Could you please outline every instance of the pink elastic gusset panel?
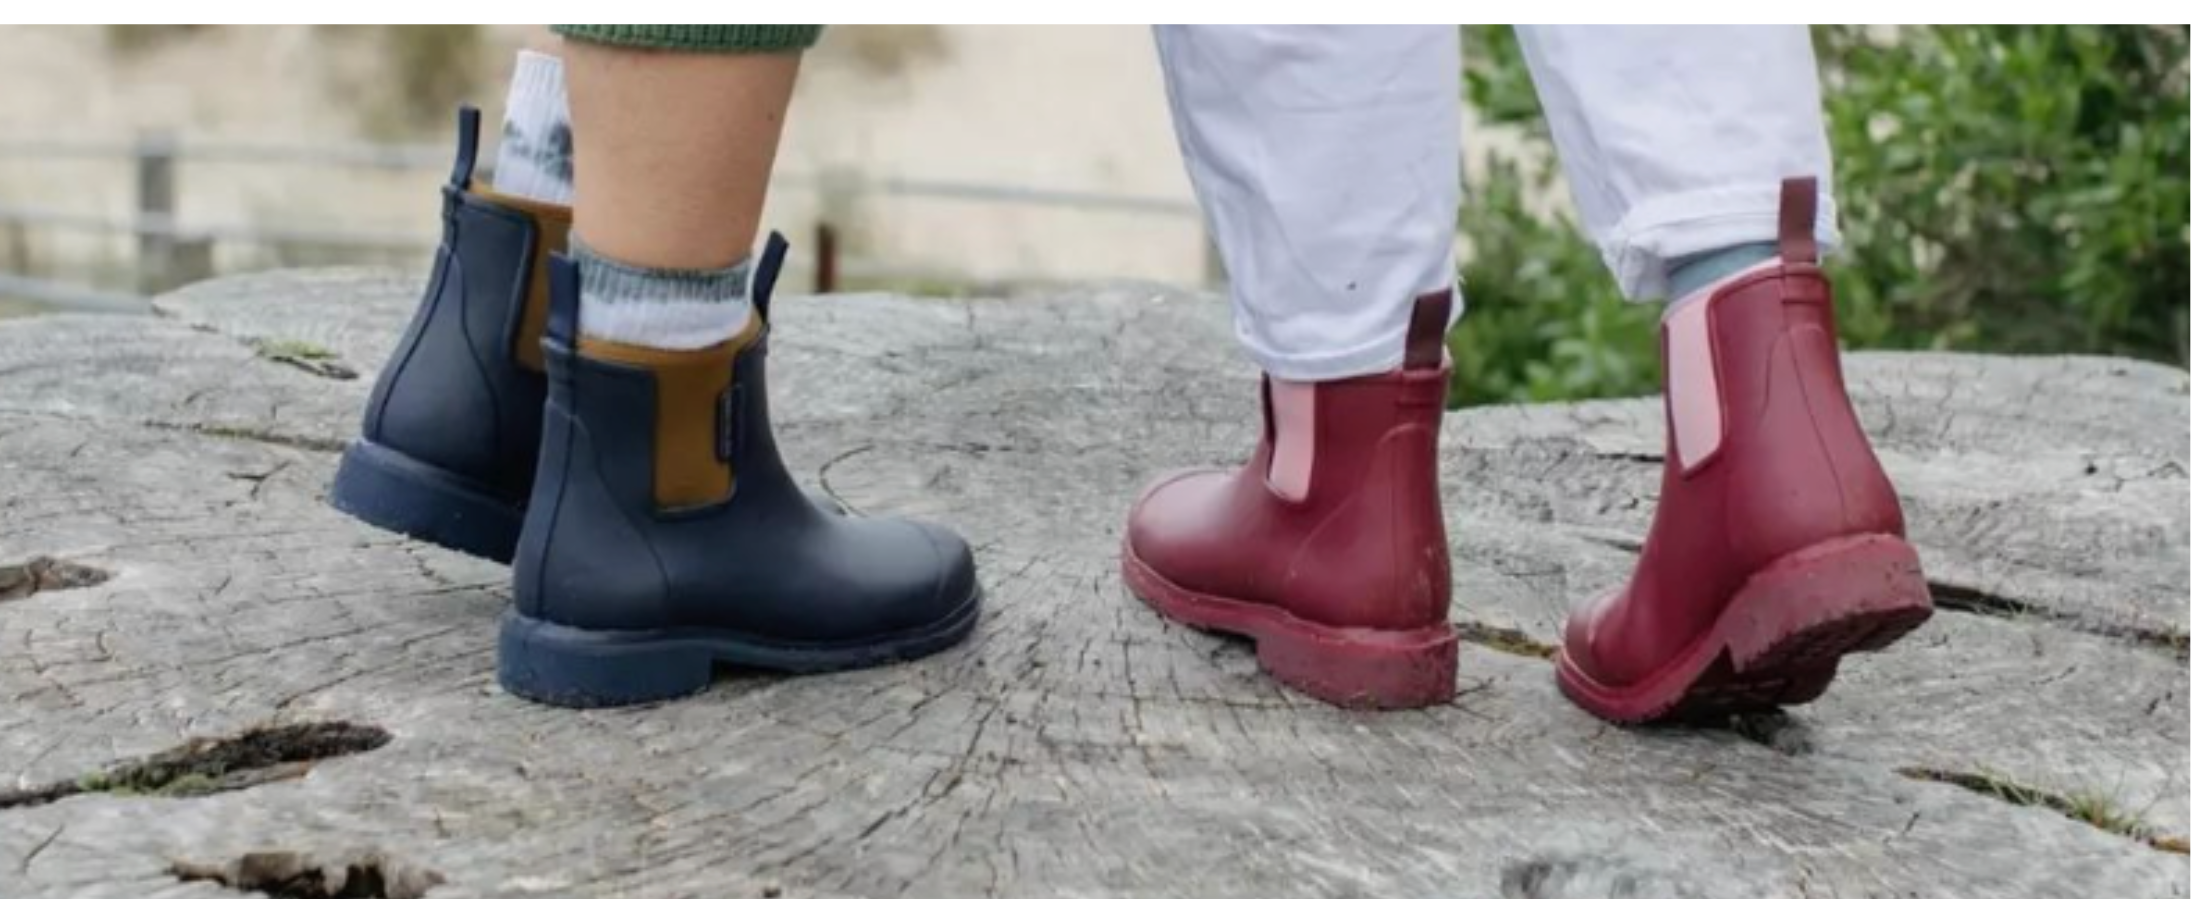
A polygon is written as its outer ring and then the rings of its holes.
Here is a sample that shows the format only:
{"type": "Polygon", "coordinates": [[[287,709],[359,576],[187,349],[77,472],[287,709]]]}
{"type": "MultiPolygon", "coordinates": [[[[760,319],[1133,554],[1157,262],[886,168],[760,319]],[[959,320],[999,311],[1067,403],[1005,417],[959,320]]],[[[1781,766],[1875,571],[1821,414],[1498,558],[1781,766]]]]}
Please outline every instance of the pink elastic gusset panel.
{"type": "Polygon", "coordinates": [[[1310,489],[1311,474],[1314,463],[1314,433],[1316,410],[1316,385],[1309,382],[1296,382],[1270,378],[1270,404],[1276,431],[1275,446],[1268,474],[1269,486],[1281,497],[1294,501],[1304,500],[1310,489]]]}
{"type": "Polygon", "coordinates": [[[1716,371],[1712,361],[1708,328],[1708,293],[1685,301],[1671,310],[1664,323],[1668,372],[1666,392],[1675,445],[1683,471],[1690,469],[1717,450],[1723,429],[1716,371]]]}
{"type": "Polygon", "coordinates": [[[1726,430],[1718,396],[1718,368],[1712,361],[1712,299],[1733,282],[1780,265],[1780,259],[1769,259],[1702,287],[1665,308],[1665,410],[1672,414],[1672,445],[1681,455],[1681,470],[1689,470],[1718,452],[1718,441],[1726,430]]]}
{"type": "Polygon", "coordinates": [[[1712,298],[1740,279],[1778,265],[1778,260],[1769,260],[1717,281],[1670,305],[1663,316],[1667,373],[1666,395],[1674,441],[1683,471],[1690,470],[1717,451],[1723,436],[1723,415],[1717,371],[1712,354],[1709,315],[1712,298]]]}

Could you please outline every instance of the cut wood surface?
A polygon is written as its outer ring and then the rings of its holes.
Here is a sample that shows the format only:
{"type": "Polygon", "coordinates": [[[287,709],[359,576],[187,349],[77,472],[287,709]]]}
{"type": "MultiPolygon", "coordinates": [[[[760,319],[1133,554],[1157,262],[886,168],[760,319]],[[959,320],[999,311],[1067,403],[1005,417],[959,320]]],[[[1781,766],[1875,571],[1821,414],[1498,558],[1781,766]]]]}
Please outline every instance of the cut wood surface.
{"type": "Polygon", "coordinates": [[[791,468],[864,514],[917,514],[957,526],[976,547],[990,606],[970,643],[914,665],[802,679],[727,671],[706,695],[653,707],[576,713],[522,703],[495,687],[493,632],[510,589],[504,568],[372,530],[323,504],[335,460],[418,292],[411,275],[338,268],[222,279],[159,299],[159,318],[50,317],[0,322],[0,897],[224,897],[255,877],[376,877],[385,895],[721,897],[1185,896],[1190,897],[2150,897],[2187,895],[2189,385],[2183,371],[2127,360],[1858,353],[1847,359],[1852,392],[1901,494],[1942,611],[1890,652],[1850,659],[1827,698],[1792,713],[1699,728],[1615,729],[1564,702],[1542,657],[1570,604],[1625,579],[1654,505],[1664,441],[1655,400],[1478,409],[1447,417],[1441,461],[1463,645],[1456,699],[1416,713],[1346,713],[1283,691],[1257,673],[1247,645],[1167,625],[1124,592],[1115,567],[1124,511],[1145,480],[1170,468],[1238,461],[1257,429],[1254,369],[1236,354],[1220,299],[1129,284],[1014,300],[788,296],[775,305],[773,407],[791,468]]]}

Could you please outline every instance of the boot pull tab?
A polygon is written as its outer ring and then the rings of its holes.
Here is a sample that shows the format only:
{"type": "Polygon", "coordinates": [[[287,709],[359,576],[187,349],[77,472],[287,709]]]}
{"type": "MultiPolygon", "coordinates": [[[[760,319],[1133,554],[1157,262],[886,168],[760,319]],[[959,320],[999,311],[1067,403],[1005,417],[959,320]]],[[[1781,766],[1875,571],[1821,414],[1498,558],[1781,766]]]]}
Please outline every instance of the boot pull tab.
{"type": "Polygon", "coordinates": [[[754,271],[750,293],[752,306],[767,325],[770,320],[770,301],[790,245],[781,233],[775,230],[769,234],[754,271]]]}
{"type": "Polygon", "coordinates": [[[545,342],[560,348],[569,349],[577,345],[577,313],[580,290],[578,266],[570,256],[560,253],[550,255],[546,263],[546,275],[548,279],[549,305],[545,329],[545,342]]]}
{"type": "Polygon", "coordinates": [[[450,186],[461,191],[468,189],[471,184],[476,164],[480,123],[480,111],[471,105],[459,105],[457,118],[458,132],[457,148],[450,177],[450,186]]]}
{"type": "Polygon", "coordinates": [[[1819,261],[1815,236],[1816,207],[1818,195],[1817,182],[1814,177],[1787,178],[1782,182],[1778,214],[1778,246],[1782,262],[1790,264],[1813,264],[1819,261]]]}
{"type": "Polygon", "coordinates": [[[1443,361],[1445,332],[1449,324],[1453,290],[1447,289],[1425,294],[1415,299],[1410,318],[1404,365],[1405,369],[1425,369],[1441,367],[1443,361]]]}

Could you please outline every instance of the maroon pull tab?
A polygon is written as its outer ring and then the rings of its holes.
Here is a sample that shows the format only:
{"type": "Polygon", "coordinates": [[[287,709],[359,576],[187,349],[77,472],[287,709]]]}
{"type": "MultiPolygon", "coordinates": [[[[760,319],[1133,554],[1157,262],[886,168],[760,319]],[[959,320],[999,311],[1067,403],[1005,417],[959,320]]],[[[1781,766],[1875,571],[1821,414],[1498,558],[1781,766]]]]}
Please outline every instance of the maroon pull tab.
{"type": "Polygon", "coordinates": [[[1782,183],[1778,214],[1779,226],[1778,238],[1779,252],[1784,263],[1817,263],[1818,257],[1815,230],[1817,187],[1815,177],[1786,178],[1782,183]]]}
{"type": "Polygon", "coordinates": [[[1420,296],[1415,300],[1410,319],[1406,343],[1404,367],[1408,369],[1440,368],[1443,358],[1445,333],[1449,324],[1453,290],[1445,289],[1420,296]]]}

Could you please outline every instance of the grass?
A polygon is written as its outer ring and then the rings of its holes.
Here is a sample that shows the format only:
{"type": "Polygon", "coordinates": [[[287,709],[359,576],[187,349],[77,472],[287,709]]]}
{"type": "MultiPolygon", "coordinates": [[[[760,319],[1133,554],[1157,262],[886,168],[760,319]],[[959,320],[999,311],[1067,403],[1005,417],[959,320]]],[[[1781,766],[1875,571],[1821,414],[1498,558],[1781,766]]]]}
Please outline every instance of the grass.
{"type": "Polygon", "coordinates": [[[252,341],[251,345],[258,357],[297,368],[317,376],[337,380],[350,380],[357,377],[357,372],[340,361],[334,351],[322,346],[305,341],[290,339],[262,339],[252,341]]]}
{"type": "Polygon", "coordinates": [[[381,728],[340,722],[317,722],[264,727],[228,738],[194,740],[170,750],[63,781],[25,790],[0,790],[0,809],[40,805],[77,795],[96,794],[182,798],[236,790],[303,774],[313,762],[379,749],[390,741],[391,735],[381,728]]]}
{"type": "Polygon", "coordinates": [[[1902,775],[1917,780],[1948,784],[2016,806],[2045,808],[2102,831],[2142,843],[2160,851],[2189,855],[2187,838],[2158,833],[2106,792],[2092,790],[2065,794],[2023,784],[1997,773],[1983,769],[1965,772],[1907,766],[1897,771],[1902,775]]]}
{"type": "Polygon", "coordinates": [[[1468,642],[1508,654],[1528,658],[1547,659],[1556,654],[1556,647],[1536,639],[1520,630],[1470,621],[1458,626],[1460,638],[1468,642]]]}
{"type": "Polygon", "coordinates": [[[284,339],[261,341],[255,345],[256,352],[264,358],[279,360],[320,361],[336,358],[336,353],[330,349],[305,341],[284,339]]]}

